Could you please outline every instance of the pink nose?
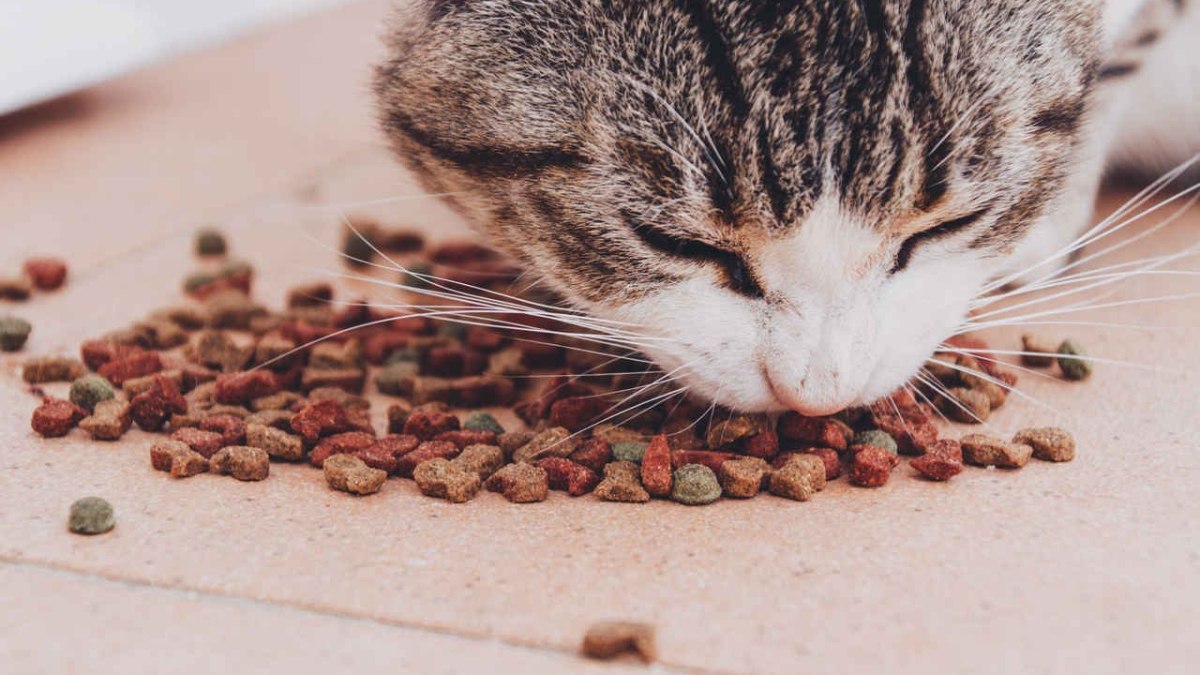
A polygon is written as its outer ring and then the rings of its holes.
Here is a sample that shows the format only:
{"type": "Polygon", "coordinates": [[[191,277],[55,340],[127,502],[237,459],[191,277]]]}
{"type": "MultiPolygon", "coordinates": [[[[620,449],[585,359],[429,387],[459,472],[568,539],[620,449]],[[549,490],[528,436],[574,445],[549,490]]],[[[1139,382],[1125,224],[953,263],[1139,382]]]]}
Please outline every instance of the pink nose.
{"type": "Polygon", "coordinates": [[[835,387],[830,387],[823,391],[812,391],[809,387],[799,386],[781,386],[768,374],[766,378],[772,392],[775,397],[782,405],[803,415],[813,417],[830,415],[845,409],[854,403],[853,397],[847,396],[837,391],[835,387]]]}

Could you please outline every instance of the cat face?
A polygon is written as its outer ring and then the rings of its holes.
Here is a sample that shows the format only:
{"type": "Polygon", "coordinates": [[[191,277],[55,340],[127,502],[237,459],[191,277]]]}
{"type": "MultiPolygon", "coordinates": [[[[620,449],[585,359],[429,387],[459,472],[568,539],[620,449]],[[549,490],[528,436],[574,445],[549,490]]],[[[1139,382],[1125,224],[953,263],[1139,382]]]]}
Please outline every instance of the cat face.
{"type": "Polygon", "coordinates": [[[398,18],[392,37],[393,55],[376,76],[382,123],[399,155],[431,191],[453,194],[446,201],[574,303],[599,316],[634,323],[649,340],[645,351],[693,391],[735,409],[826,413],[884,396],[903,384],[964,318],[969,303],[1045,217],[1076,157],[1097,63],[1096,8],[1070,0],[821,2],[771,3],[730,0],[595,0],[551,2],[440,0],[416,5],[398,18]]]}

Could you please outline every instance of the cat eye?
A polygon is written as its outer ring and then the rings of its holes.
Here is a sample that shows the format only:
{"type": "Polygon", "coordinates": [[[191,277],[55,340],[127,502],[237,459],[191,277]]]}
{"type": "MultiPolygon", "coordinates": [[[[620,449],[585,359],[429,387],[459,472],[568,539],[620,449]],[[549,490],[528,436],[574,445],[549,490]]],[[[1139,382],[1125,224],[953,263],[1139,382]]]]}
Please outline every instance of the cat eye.
{"type": "Polygon", "coordinates": [[[728,287],[741,295],[752,298],[760,298],[764,296],[764,292],[743,258],[737,254],[700,241],[678,237],[644,225],[634,225],[633,230],[645,244],[665,254],[686,259],[713,262],[721,266],[728,287]]]}
{"type": "Polygon", "coordinates": [[[890,273],[895,274],[900,272],[907,268],[918,246],[925,243],[962,231],[979,220],[988,213],[989,208],[983,208],[962,217],[943,222],[933,227],[917,233],[907,238],[901,245],[890,273]]]}

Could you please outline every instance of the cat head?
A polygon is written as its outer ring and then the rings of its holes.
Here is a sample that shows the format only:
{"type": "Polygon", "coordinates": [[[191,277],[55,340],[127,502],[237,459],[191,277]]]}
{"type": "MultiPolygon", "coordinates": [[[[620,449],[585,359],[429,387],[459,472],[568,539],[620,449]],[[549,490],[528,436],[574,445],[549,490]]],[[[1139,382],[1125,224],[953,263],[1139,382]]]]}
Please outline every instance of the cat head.
{"type": "Polygon", "coordinates": [[[391,57],[378,68],[376,84],[382,124],[398,155],[417,176],[475,225],[576,305],[598,316],[635,324],[648,341],[644,351],[694,391],[731,408],[754,411],[792,409],[815,415],[871,401],[903,385],[959,323],[983,285],[996,276],[1054,202],[1078,153],[1098,59],[1096,8],[1073,0],[938,0],[778,3],[743,0],[434,0],[402,10],[390,31],[391,57]]]}

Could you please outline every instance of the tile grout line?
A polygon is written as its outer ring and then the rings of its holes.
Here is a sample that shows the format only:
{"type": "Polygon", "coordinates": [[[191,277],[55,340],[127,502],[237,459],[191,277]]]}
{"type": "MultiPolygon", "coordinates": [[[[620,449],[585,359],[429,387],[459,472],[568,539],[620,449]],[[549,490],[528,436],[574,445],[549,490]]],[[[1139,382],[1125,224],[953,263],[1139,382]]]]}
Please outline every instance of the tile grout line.
{"type": "MultiPolygon", "coordinates": [[[[49,561],[16,558],[8,555],[0,555],[0,564],[14,568],[37,570],[87,580],[184,596],[193,594],[202,598],[221,602],[244,603],[273,610],[299,611],[312,615],[373,624],[483,643],[495,643],[519,649],[545,653],[580,657],[575,650],[551,645],[530,643],[503,637],[398,619],[363,616],[343,610],[291,601],[248,597],[229,592],[194,588],[178,585],[162,585],[152,582],[81,569],[49,561]]],[[[698,675],[732,675],[727,672],[674,663],[660,660],[650,665],[698,675]]]]}

